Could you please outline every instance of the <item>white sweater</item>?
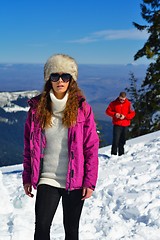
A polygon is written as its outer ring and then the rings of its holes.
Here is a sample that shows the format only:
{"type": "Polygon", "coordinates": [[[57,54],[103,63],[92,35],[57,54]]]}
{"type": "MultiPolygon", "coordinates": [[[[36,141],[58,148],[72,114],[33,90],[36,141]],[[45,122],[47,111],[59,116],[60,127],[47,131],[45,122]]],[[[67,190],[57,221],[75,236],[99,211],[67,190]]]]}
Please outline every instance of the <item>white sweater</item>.
{"type": "Polygon", "coordinates": [[[40,178],[39,184],[46,184],[57,187],[61,188],[65,188],[66,182],[66,177],[68,166],[68,129],[62,125],[62,115],[64,109],[65,109],[67,98],[68,100],[68,94],[67,92],[63,99],[57,99],[51,90],[50,94],[51,100],[53,104],[52,105],[53,116],[52,119],[52,127],[45,129],[45,132],[47,143],[44,153],[43,167],[42,172],[40,178]]]}

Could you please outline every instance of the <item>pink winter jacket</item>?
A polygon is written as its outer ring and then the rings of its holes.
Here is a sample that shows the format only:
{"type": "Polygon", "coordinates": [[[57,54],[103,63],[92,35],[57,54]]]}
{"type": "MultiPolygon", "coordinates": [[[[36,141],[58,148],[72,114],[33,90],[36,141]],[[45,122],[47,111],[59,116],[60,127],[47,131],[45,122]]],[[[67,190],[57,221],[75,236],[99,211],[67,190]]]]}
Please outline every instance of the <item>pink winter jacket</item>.
{"type": "MultiPolygon", "coordinates": [[[[80,106],[78,110],[77,123],[72,127],[68,128],[68,169],[66,179],[66,190],[70,190],[79,189],[83,187],[90,188],[94,190],[96,184],[98,172],[98,155],[99,139],[96,131],[96,127],[92,110],[89,104],[82,98],[80,101],[80,106]]],[[[35,117],[37,103],[40,99],[40,95],[33,98],[29,101],[30,108],[27,119],[25,124],[24,137],[24,155],[23,168],[24,168],[22,176],[23,176],[23,184],[30,183],[36,189],[39,180],[41,169],[43,166],[43,151],[46,145],[45,131],[42,130],[39,123],[35,117]]]]}

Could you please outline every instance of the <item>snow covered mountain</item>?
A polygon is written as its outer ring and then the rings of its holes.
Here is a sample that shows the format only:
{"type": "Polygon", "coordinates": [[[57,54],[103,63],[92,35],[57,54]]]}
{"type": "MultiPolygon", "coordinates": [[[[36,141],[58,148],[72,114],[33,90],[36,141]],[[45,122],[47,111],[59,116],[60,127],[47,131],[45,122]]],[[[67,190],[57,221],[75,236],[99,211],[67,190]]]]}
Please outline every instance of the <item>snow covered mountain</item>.
{"type": "Polygon", "coordinates": [[[38,91],[27,91],[23,92],[22,91],[18,92],[0,92],[0,147],[1,145],[0,152],[0,166],[11,165],[15,164],[20,163],[22,162],[23,144],[23,139],[24,123],[26,118],[26,114],[28,110],[28,106],[27,102],[28,98],[30,98],[39,93],[38,91]]]}
{"type": "MultiPolygon", "coordinates": [[[[159,131],[127,141],[125,148],[125,154],[119,157],[115,157],[110,156],[110,146],[99,149],[99,172],[96,190],[91,198],[85,201],[84,207],[80,224],[80,240],[159,240],[160,232],[160,131],[159,131]]],[[[24,240],[33,239],[34,229],[34,209],[35,197],[32,199],[24,195],[21,178],[22,170],[22,165],[14,165],[16,166],[0,167],[0,187],[1,191],[0,212],[0,224],[1,228],[0,235],[0,240],[24,240]]],[[[64,231],[62,225],[62,206],[60,205],[56,213],[51,230],[51,240],[64,240],[64,231]]]]}
{"type": "Polygon", "coordinates": [[[24,111],[28,111],[28,105],[27,107],[26,97],[27,99],[39,94],[39,91],[35,91],[37,90],[33,91],[27,91],[9,92],[0,92],[0,107],[4,109],[6,113],[7,112],[13,112],[24,111]]]}

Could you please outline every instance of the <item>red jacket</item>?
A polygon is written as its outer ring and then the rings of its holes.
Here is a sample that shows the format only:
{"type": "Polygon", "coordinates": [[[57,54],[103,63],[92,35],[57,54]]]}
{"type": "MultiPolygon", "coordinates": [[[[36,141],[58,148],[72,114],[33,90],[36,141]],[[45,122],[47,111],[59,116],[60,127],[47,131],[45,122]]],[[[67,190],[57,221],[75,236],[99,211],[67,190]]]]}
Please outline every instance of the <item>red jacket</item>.
{"type": "Polygon", "coordinates": [[[112,116],[112,123],[115,125],[124,126],[128,126],[130,125],[130,121],[135,115],[135,111],[131,109],[131,103],[127,98],[122,104],[119,100],[119,98],[115,99],[117,100],[112,101],[109,105],[106,110],[106,114],[110,116],[111,118],[112,116]],[[117,113],[119,113],[124,115],[126,117],[122,120],[120,119],[115,117],[116,112],[117,113]]]}

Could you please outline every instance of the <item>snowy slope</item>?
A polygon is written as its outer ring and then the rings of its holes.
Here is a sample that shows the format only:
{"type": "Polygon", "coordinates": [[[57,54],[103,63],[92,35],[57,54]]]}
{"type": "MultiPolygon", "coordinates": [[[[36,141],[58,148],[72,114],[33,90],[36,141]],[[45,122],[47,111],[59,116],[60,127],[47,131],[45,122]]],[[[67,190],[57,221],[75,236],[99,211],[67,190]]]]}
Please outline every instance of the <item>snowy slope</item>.
{"type": "MultiPolygon", "coordinates": [[[[85,201],[80,226],[80,240],[126,240],[130,239],[135,240],[160,240],[160,131],[144,136],[127,141],[125,155],[120,157],[110,157],[110,146],[99,149],[99,175],[96,190],[91,198],[85,201]]],[[[34,209],[35,197],[32,199],[24,195],[21,179],[22,164],[16,166],[0,168],[0,187],[1,191],[0,210],[0,240],[24,240],[33,239],[34,227],[34,209]]],[[[52,240],[60,240],[64,239],[64,233],[62,223],[62,210],[60,205],[55,216],[51,230],[52,240]]]]}

